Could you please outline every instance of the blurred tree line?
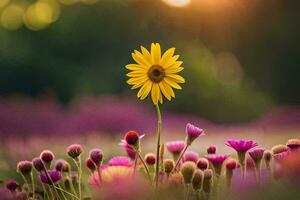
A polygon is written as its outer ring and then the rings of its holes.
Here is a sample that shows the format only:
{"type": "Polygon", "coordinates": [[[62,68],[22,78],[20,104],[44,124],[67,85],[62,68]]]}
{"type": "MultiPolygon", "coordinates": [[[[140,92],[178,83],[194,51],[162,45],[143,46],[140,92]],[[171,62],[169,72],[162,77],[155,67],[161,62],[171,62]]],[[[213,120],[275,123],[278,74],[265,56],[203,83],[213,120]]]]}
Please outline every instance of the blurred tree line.
{"type": "Polygon", "coordinates": [[[129,90],[126,80],[124,64],[132,62],[130,54],[132,50],[144,45],[148,48],[152,41],[160,42],[164,50],[169,47],[175,46],[183,61],[186,68],[182,74],[187,80],[183,90],[177,93],[176,101],[163,105],[171,109],[184,112],[192,112],[219,122],[228,122],[245,121],[258,117],[274,105],[283,104],[300,104],[300,98],[299,88],[300,82],[299,75],[300,71],[299,20],[300,16],[296,2],[282,0],[214,1],[205,0],[201,1],[194,0],[188,7],[179,8],[171,7],[158,0],[101,0],[97,4],[91,5],[75,4],[71,6],[62,6],[59,20],[41,31],[32,31],[25,28],[10,32],[0,27],[0,93],[2,97],[9,96],[19,93],[35,97],[45,94],[52,94],[58,97],[62,103],[67,103],[77,96],[89,94],[119,94],[132,96],[136,94],[129,90]]]}

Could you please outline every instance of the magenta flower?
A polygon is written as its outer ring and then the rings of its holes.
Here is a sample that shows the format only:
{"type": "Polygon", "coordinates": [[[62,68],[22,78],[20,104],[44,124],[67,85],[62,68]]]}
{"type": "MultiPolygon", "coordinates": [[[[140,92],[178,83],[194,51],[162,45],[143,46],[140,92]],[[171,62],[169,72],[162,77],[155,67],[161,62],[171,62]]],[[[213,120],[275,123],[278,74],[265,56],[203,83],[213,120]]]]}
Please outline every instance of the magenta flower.
{"type": "MultiPolygon", "coordinates": [[[[127,143],[125,139],[122,139],[120,143],[118,144],[123,147],[124,147],[125,150],[127,154],[130,159],[134,160],[136,156],[136,151],[131,145],[127,143]]],[[[139,135],[139,139],[141,139],[145,136],[144,134],[140,136],[139,135]]]]}
{"type": "Polygon", "coordinates": [[[289,139],[286,145],[292,150],[296,150],[300,149],[300,140],[298,139],[289,139]]]}
{"type": "Polygon", "coordinates": [[[197,163],[197,162],[199,158],[199,154],[195,152],[191,151],[187,151],[183,156],[182,161],[183,159],[183,162],[191,161],[192,162],[197,163]]]}
{"type": "Polygon", "coordinates": [[[232,139],[228,140],[225,144],[230,147],[234,149],[239,153],[244,153],[253,148],[257,146],[257,143],[252,140],[237,140],[232,139]]]}
{"type": "Polygon", "coordinates": [[[191,144],[194,140],[200,136],[205,135],[204,130],[189,123],[186,126],[186,135],[187,133],[186,141],[187,145],[191,145],[191,144]]]}
{"type": "Polygon", "coordinates": [[[249,153],[250,157],[252,158],[254,162],[260,162],[262,160],[264,153],[265,149],[261,148],[255,148],[249,151],[249,153]]]}
{"type": "Polygon", "coordinates": [[[166,143],[166,147],[167,149],[170,153],[179,155],[184,148],[185,146],[185,142],[183,141],[171,141],[166,143]]]}
{"type": "Polygon", "coordinates": [[[111,166],[126,166],[128,167],[132,165],[132,164],[131,160],[127,157],[121,156],[117,156],[119,157],[113,157],[110,161],[109,159],[108,165],[111,166]]]}
{"type": "Polygon", "coordinates": [[[59,181],[59,179],[60,181],[62,177],[60,172],[55,170],[51,170],[53,171],[49,171],[47,172],[49,176],[49,179],[46,173],[44,171],[40,172],[39,177],[41,181],[45,184],[52,185],[50,184],[55,183],[59,181]]]}
{"type": "Polygon", "coordinates": [[[209,160],[214,166],[218,165],[222,165],[225,160],[231,156],[228,154],[209,154],[204,157],[209,160]]]}

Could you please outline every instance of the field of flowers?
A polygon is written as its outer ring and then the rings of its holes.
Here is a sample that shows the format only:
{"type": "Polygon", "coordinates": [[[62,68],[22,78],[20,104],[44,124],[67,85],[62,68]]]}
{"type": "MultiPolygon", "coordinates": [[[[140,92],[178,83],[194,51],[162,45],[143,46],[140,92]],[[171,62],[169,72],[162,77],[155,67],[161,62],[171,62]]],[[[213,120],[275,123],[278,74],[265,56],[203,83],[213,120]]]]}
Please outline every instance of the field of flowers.
{"type": "Polygon", "coordinates": [[[142,100],[150,97],[156,111],[134,104],[132,100],[104,98],[100,104],[97,100],[87,99],[74,105],[69,112],[62,111],[53,100],[38,104],[1,101],[2,110],[0,115],[2,122],[0,127],[1,139],[0,156],[1,183],[0,198],[4,200],[35,200],[39,199],[43,200],[132,199],[184,199],[188,200],[249,199],[300,199],[300,163],[299,114],[295,111],[282,115],[283,111],[252,123],[229,126],[217,125],[196,117],[164,113],[160,106],[167,100],[172,101],[175,97],[175,91],[182,89],[181,84],[185,83],[185,79],[178,73],[184,69],[173,47],[163,52],[159,43],[152,43],[149,50],[142,46],[140,50],[133,50],[132,57],[135,63],[126,65],[128,81],[127,82],[134,90],[138,89],[137,97],[142,100]],[[13,133],[14,137],[9,137],[6,133],[13,133]],[[101,129],[103,132],[94,132],[101,129]]]}

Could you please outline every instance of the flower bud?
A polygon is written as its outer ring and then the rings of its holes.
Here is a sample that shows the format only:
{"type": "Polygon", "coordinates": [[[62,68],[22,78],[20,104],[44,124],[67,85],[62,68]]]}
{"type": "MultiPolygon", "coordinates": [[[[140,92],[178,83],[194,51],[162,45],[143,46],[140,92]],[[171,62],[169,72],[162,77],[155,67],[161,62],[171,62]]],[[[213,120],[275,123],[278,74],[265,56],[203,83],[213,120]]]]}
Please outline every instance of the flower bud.
{"type": "Polygon", "coordinates": [[[152,166],[156,163],[156,157],[153,153],[150,153],[146,154],[144,159],[147,165],[152,166]]]}
{"type": "Polygon", "coordinates": [[[280,144],[278,145],[273,146],[271,150],[273,154],[274,155],[282,153],[288,151],[288,147],[285,145],[280,144]]]}
{"type": "Polygon", "coordinates": [[[93,173],[96,169],[96,167],[93,161],[89,158],[87,159],[86,159],[85,163],[87,168],[93,173]]]}
{"type": "Polygon", "coordinates": [[[32,166],[32,162],[28,161],[20,161],[17,165],[17,171],[22,174],[25,179],[27,183],[31,183],[32,181],[31,175],[33,164],[32,166]]]}
{"type": "Polygon", "coordinates": [[[300,148],[300,140],[298,139],[289,139],[286,145],[292,150],[299,150],[300,148]]]}
{"type": "Polygon", "coordinates": [[[166,174],[169,175],[173,170],[175,166],[174,160],[170,159],[165,159],[163,165],[164,163],[164,169],[166,174]]]}
{"type": "Polygon", "coordinates": [[[202,186],[203,180],[204,175],[202,171],[198,169],[197,168],[194,172],[192,180],[192,185],[194,190],[196,191],[200,191],[202,186]]]}
{"type": "Polygon", "coordinates": [[[199,158],[197,162],[197,168],[203,170],[208,169],[209,165],[209,161],[205,158],[199,158]]]}
{"type": "Polygon", "coordinates": [[[32,163],[35,169],[39,172],[43,170],[44,170],[44,166],[43,161],[39,158],[41,157],[36,157],[32,159],[32,163]]]}
{"type": "Polygon", "coordinates": [[[96,149],[92,149],[89,154],[89,156],[91,160],[92,161],[93,161],[96,166],[97,167],[99,168],[102,162],[103,158],[103,153],[100,149],[94,148],[96,149]]]}
{"type": "Polygon", "coordinates": [[[194,162],[188,161],[184,163],[183,163],[180,169],[180,171],[184,179],[184,183],[188,184],[191,183],[194,171],[196,168],[196,164],[194,162]]]}
{"type": "Polygon", "coordinates": [[[186,132],[187,136],[186,139],[186,143],[187,145],[191,145],[193,141],[197,138],[202,135],[205,135],[203,129],[201,129],[189,123],[186,126],[186,132]]]}
{"type": "Polygon", "coordinates": [[[83,147],[79,144],[73,144],[67,147],[67,153],[71,158],[76,159],[80,156],[83,151],[83,147]]]}
{"type": "Polygon", "coordinates": [[[39,177],[42,183],[43,182],[45,184],[51,185],[59,181],[62,177],[59,171],[53,170],[46,172],[49,174],[47,175],[45,171],[40,172],[39,177]]]}
{"type": "Polygon", "coordinates": [[[209,146],[207,149],[207,153],[210,154],[215,154],[216,152],[216,147],[214,146],[209,146]]]}
{"type": "Polygon", "coordinates": [[[229,187],[231,186],[231,182],[233,174],[233,170],[237,168],[237,161],[236,161],[232,159],[231,159],[229,160],[228,160],[225,166],[226,166],[226,178],[227,186],[229,187]]]}
{"type": "Polygon", "coordinates": [[[124,138],[127,143],[128,144],[134,147],[136,151],[137,150],[139,149],[139,134],[135,131],[129,131],[125,134],[125,138],[124,138]]]}
{"type": "Polygon", "coordinates": [[[16,189],[20,187],[19,183],[15,180],[8,180],[5,184],[6,188],[12,192],[16,192],[16,189]]]}
{"type": "Polygon", "coordinates": [[[70,173],[71,171],[71,167],[69,163],[68,162],[64,162],[64,164],[62,168],[62,172],[66,173],[70,173]]]}
{"type": "Polygon", "coordinates": [[[48,150],[44,150],[40,155],[41,160],[42,160],[45,165],[46,169],[50,169],[51,163],[54,158],[54,154],[50,151],[48,150]]]}
{"type": "Polygon", "coordinates": [[[61,172],[66,161],[62,159],[60,159],[55,162],[55,167],[56,171],[57,171],[61,172]]]}
{"type": "Polygon", "coordinates": [[[269,151],[265,151],[263,156],[265,163],[267,169],[270,170],[271,169],[270,164],[272,157],[272,153],[269,151]]]}
{"type": "Polygon", "coordinates": [[[210,193],[211,192],[212,182],[213,173],[211,169],[208,169],[204,170],[203,188],[203,191],[207,193],[210,193]]]}
{"type": "Polygon", "coordinates": [[[250,158],[251,157],[255,163],[260,162],[263,157],[264,153],[265,150],[262,148],[256,148],[249,151],[250,158]]]}

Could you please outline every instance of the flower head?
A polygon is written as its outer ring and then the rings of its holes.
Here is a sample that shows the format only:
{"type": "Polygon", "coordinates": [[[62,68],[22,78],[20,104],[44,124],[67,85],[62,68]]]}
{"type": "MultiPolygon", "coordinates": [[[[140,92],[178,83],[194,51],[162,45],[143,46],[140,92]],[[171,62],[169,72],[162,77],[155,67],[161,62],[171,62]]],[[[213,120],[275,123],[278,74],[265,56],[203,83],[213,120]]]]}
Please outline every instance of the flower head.
{"type": "Polygon", "coordinates": [[[264,153],[265,149],[261,148],[255,148],[253,149],[248,152],[250,156],[253,160],[255,162],[260,162],[262,160],[264,153]]]}
{"type": "Polygon", "coordinates": [[[66,161],[62,159],[58,159],[57,161],[56,159],[55,165],[55,169],[58,171],[62,171],[64,165],[66,161]]]}
{"type": "Polygon", "coordinates": [[[139,134],[135,131],[128,131],[125,135],[124,139],[127,143],[128,144],[134,147],[138,147],[139,145],[139,134]]]}
{"type": "Polygon", "coordinates": [[[228,154],[208,154],[210,155],[206,155],[205,158],[209,160],[214,166],[218,165],[222,165],[225,160],[231,156],[228,154]]]}
{"type": "Polygon", "coordinates": [[[198,169],[197,168],[194,172],[192,180],[192,185],[194,190],[196,191],[200,191],[200,190],[202,186],[204,175],[202,171],[198,169]]]}
{"type": "Polygon", "coordinates": [[[237,161],[236,161],[232,159],[228,159],[230,160],[226,162],[226,166],[225,164],[227,170],[233,170],[237,168],[237,165],[238,167],[237,161]]]}
{"type": "Polygon", "coordinates": [[[185,142],[183,141],[171,141],[166,143],[166,147],[169,152],[173,154],[179,155],[184,148],[185,146],[185,142]]]}
{"type": "Polygon", "coordinates": [[[134,160],[136,156],[136,151],[130,146],[132,145],[126,144],[128,143],[124,140],[120,140],[122,141],[118,144],[123,147],[124,147],[125,151],[126,151],[127,155],[130,159],[134,160]]]}
{"type": "Polygon", "coordinates": [[[212,184],[213,171],[210,169],[206,169],[205,171],[204,169],[203,175],[204,173],[203,184],[203,190],[205,193],[209,193],[211,192],[212,184]]]}
{"type": "Polygon", "coordinates": [[[199,154],[193,151],[188,151],[184,153],[183,158],[182,157],[183,162],[190,161],[196,163],[197,163],[197,162],[199,158],[199,154]]]}
{"type": "Polygon", "coordinates": [[[237,140],[232,139],[228,140],[225,144],[230,147],[234,149],[239,153],[244,153],[253,148],[257,146],[257,143],[252,140],[237,140]]]}
{"type": "Polygon", "coordinates": [[[44,166],[43,162],[40,157],[36,157],[32,159],[32,163],[35,169],[39,172],[43,170],[44,170],[44,166]]]}
{"type": "Polygon", "coordinates": [[[165,159],[163,165],[164,163],[164,169],[167,174],[170,174],[173,170],[175,166],[175,163],[173,159],[165,159]]]}
{"type": "Polygon", "coordinates": [[[83,147],[79,144],[73,144],[69,146],[68,146],[66,150],[68,155],[72,158],[75,159],[79,157],[77,156],[80,156],[83,151],[83,147]]]}
{"type": "Polygon", "coordinates": [[[185,82],[184,78],[176,74],[184,69],[180,67],[182,63],[181,61],[177,61],[180,55],[174,55],[175,48],[170,48],[161,56],[161,48],[159,43],[152,43],[150,52],[145,48],[141,46],[141,52],[135,50],[132,54],[133,59],[138,64],[130,64],[126,65],[126,68],[131,71],[127,75],[129,78],[127,82],[130,85],[132,85],[132,89],[140,88],[137,97],[142,100],[146,98],[151,91],[151,97],[154,104],[163,103],[163,96],[170,101],[172,97],[175,98],[173,88],[178,89],[182,89],[178,83],[183,83],[185,82]]]}
{"type": "Polygon", "coordinates": [[[26,176],[31,173],[33,165],[32,166],[32,162],[28,161],[21,161],[17,164],[17,168],[18,172],[20,172],[22,175],[26,176]]]}
{"type": "Polygon", "coordinates": [[[15,192],[18,187],[19,189],[20,185],[16,180],[9,180],[7,181],[6,181],[5,185],[7,189],[11,191],[11,192],[15,192]]]}
{"type": "Polygon", "coordinates": [[[191,144],[194,140],[200,136],[205,135],[204,130],[200,128],[193,125],[189,123],[186,126],[186,135],[187,133],[186,141],[187,145],[191,145],[191,144]]]}
{"type": "Polygon", "coordinates": [[[273,146],[271,150],[272,152],[273,157],[278,161],[282,161],[284,159],[288,156],[290,152],[288,147],[286,145],[282,145],[281,144],[273,146]]]}
{"type": "Polygon", "coordinates": [[[151,166],[155,164],[156,162],[156,157],[153,153],[150,153],[146,154],[144,159],[146,163],[146,164],[151,166]]]}
{"type": "Polygon", "coordinates": [[[187,183],[191,183],[194,172],[194,171],[196,168],[196,164],[194,162],[188,161],[183,163],[180,169],[180,171],[184,179],[184,182],[187,183]]]}
{"type": "Polygon", "coordinates": [[[216,152],[216,147],[214,146],[209,146],[207,149],[207,153],[210,154],[215,154],[216,152]]]}
{"type": "Polygon", "coordinates": [[[95,163],[89,158],[87,158],[85,162],[86,167],[92,172],[94,172],[96,169],[95,163]]]}
{"type": "Polygon", "coordinates": [[[202,170],[208,169],[209,165],[209,161],[205,158],[199,158],[197,162],[197,167],[202,170]]]}
{"type": "Polygon", "coordinates": [[[45,163],[51,163],[54,158],[54,155],[52,151],[49,150],[45,150],[41,152],[40,156],[41,160],[45,163]]]}
{"type": "Polygon", "coordinates": [[[295,150],[298,149],[296,150],[300,149],[300,140],[298,139],[289,139],[286,145],[292,150],[295,150]]]}
{"type": "Polygon", "coordinates": [[[113,157],[110,161],[109,159],[108,165],[111,166],[124,166],[128,167],[132,165],[132,163],[130,159],[126,157],[122,156],[117,156],[119,157],[113,157]]]}
{"type": "Polygon", "coordinates": [[[94,148],[96,149],[92,149],[89,154],[89,156],[91,160],[92,161],[93,161],[96,166],[99,167],[101,165],[103,158],[103,153],[100,149],[94,148]]]}
{"type": "Polygon", "coordinates": [[[42,182],[46,184],[51,185],[59,181],[59,179],[60,181],[62,177],[60,172],[55,170],[50,170],[52,171],[48,171],[49,179],[48,177],[46,173],[46,172],[42,171],[41,173],[40,171],[39,177],[42,182]]]}

